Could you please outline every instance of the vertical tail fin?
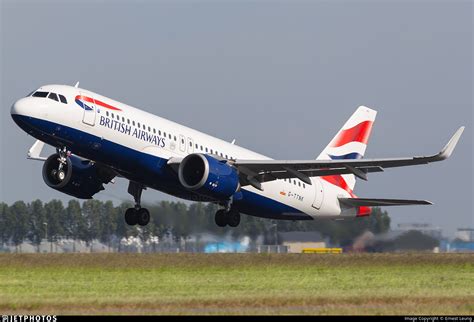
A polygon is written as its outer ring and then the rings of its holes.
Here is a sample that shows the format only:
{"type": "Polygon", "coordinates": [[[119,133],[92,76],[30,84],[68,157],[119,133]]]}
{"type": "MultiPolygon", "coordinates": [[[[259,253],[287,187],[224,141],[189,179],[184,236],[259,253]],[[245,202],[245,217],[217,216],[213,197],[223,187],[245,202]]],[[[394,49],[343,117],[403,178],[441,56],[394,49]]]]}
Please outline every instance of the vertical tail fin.
{"type": "MultiPolygon", "coordinates": [[[[357,109],[317,158],[319,160],[326,160],[355,159],[359,159],[363,157],[365,153],[373,124],[375,120],[377,112],[374,110],[364,106],[357,107],[357,109]]],[[[342,175],[342,177],[351,191],[353,190],[356,182],[354,175],[350,174],[342,175]]]]}

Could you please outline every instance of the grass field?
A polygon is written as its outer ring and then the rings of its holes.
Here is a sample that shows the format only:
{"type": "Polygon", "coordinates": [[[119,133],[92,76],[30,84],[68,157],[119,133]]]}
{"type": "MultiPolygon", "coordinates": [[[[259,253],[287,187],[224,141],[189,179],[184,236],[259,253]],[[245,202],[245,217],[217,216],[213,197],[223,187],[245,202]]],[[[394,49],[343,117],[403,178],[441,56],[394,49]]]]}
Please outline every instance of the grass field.
{"type": "Polygon", "coordinates": [[[276,254],[61,254],[1,254],[0,259],[0,309],[1,313],[98,314],[416,314],[474,314],[474,256],[466,254],[276,254]]]}

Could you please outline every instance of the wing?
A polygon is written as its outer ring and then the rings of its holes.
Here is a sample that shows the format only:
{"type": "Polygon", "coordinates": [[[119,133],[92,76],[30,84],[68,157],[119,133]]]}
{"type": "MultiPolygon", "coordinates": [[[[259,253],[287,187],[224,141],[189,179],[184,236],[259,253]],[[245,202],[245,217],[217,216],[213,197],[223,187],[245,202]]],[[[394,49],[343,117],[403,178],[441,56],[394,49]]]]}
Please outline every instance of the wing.
{"type": "Polygon", "coordinates": [[[293,178],[297,178],[310,185],[311,185],[310,177],[346,174],[352,174],[364,180],[367,180],[367,173],[376,172],[380,172],[387,168],[400,167],[432,163],[446,159],[451,155],[456,145],[462,134],[464,127],[460,127],[441,151],[435,155],[427,156],[419,156],[403,158],[370,159],[328,160],[240,160],[230,161],[228,162],[238,169],[240,174],[240,180],[242,185],[251,185],[256,188],[262,190],[261,183],[278,179],[293,178]]]}

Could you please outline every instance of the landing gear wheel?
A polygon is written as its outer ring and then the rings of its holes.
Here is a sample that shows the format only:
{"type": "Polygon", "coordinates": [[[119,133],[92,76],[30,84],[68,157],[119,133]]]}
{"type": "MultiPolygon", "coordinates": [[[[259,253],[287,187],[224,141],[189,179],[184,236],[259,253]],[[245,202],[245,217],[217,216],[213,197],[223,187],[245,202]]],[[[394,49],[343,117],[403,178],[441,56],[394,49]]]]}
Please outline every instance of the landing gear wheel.
{"type": "Polygon", "coordinates": [[[65,171],[62,169],[58,171],[57,171],[56,175],[57,179],[61,182],[65,179],[66,175],[65,171]]]}
{"type": "Polygon", "coordinates": [[[227,214],[227,224],[231,227],[237,227],[240,223],[240,217],[241,219],[240,213],[234,210],[232,210],[228,213],[227,214]]]}
{"type": "Polygon", "coordinates": [[[141,208],[141,199],[142,191],[146,188],[139,183],[132,181],[129,182],[128,192],[134,197],[135,203],[135,207],[127,209],[125,216],[125,221],[130,225],[134,225],[139,224],[140,226],[144,226],[148,224],[150,220],[150,215],[149,211],[145,208],[141,208]]]}
{"type": "Polygon", "coordinates": [[[227,224],[227,216],[226,212],[222,209],[220,210],[218,210],[215,215],[215,222],[217,226],[221,227],[225,227],[227,224]]]}
{"type": "Polygon", "coordinates": [[[127,224],[132,226],[137,224],[138,222],[137,210],[134,208],[128,208],[125,213],[125,220],[127,224]]]}
{"type": "Polygon", "coordinates": [[[140,226],[144,226],[148,224],[150,220],[150,214],[147,208],[140,208],[137,212],[137,221],[140,226]]]}

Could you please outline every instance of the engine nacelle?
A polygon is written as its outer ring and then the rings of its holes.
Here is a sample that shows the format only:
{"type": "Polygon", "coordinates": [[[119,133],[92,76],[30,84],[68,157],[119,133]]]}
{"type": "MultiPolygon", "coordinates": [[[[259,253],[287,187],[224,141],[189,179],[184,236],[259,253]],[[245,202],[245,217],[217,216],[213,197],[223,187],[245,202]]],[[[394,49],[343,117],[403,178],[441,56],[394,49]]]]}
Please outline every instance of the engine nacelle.
{"type": "Polygon", "coordinates": [[[93,195],[102,190],[104,190],[103,184],[108,182],[115,176],[105,170],[100,168],[95,164],[88,160],[82,159],[76,156],[70,156],[66,158],[66,163],[63,167],[64,173],[62,176],[58,176],[59,156],[58,154],[53,154],[44,162],[42,173],[44,181],[49,187],[72,196],[83,199],[90,199],[93,195]]]}
{"type": "Polygon", "coordinates": [[[231,197],[239,188],[239,177],[236,169],[226,163],[226,160],[220,161],[208,155],[195,153],[197,154],[191,154],[185,157],[180,164],[178,172],[180,183],[186,188],[199,194],[218,200],[225,200],[231,197]]]}

